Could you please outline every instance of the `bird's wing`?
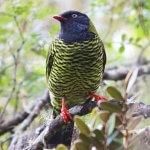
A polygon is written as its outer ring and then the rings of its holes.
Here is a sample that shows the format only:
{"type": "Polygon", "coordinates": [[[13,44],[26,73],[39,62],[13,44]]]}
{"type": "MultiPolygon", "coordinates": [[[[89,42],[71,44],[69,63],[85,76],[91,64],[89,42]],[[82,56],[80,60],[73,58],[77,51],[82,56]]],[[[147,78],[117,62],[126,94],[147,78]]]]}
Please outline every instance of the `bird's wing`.
{"type": "Polygon", "coordinates": [[[48,81],[50,74],[53,63],[54,55],[54,41],[52,44],[51,42],[50,49],[48,52],[46,60],[46,80],[48,81]]]}
{"type": "Polygon", "coordinates": [[[103,44],[103,74],[104,72],[106,63],[107,57],[106,59],[106,54],[105,49],[103,44]]]}
{"type": "Polygon", "coordinates": [[[103,74],[104,72],[107,59],[104,45],[101,39],[99,38],[100,49],[102,50],[103,58],[103,74]]]}

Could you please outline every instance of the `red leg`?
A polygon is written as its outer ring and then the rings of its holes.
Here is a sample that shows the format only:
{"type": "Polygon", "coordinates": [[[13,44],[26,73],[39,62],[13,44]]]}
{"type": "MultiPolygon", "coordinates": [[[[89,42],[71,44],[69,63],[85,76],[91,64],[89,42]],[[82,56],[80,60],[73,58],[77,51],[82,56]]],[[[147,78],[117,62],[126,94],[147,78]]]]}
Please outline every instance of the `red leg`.
{"type": "Polygon", "coordinates": [[[72,119],[72,116],[71,115],[68,111],[66,107],[65,100],[64,96],[62,99],[62,106],[61,111],[61,115],[63,119],[65,124],[67,124],[69,119],[73,120],[72,119]]]}
{"type": "Polygon", "coordinates": [[[93,98],[98,101],[107,101],[108,99],[104,97],[97,95],[93,93],[89,93],[89,95],[92,99],[93,98]]]}

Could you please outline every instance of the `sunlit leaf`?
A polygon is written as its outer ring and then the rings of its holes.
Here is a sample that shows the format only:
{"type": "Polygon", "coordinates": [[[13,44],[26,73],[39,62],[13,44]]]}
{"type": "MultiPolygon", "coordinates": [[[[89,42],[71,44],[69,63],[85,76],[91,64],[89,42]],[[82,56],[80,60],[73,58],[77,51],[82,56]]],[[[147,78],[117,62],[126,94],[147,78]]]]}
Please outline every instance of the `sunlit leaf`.
{"type": "Polygon", "coordinates": [[[110,112],[121,112],[121,107],[110,102],[101,102],[100,107],[104,110],[108,110],[110,112]]]}
{"type": "Polygon", "coordinates": [[[107,139],[107,145],[110,145],[114,139],[118,136],[119,132],[118,130],[116,131],[113,133],[112,132],[112,136],[111,134],[107,139]]]}
{"type": "Polygon", "coordinates": [[[124,40],[125,42],[126,36],[126,34],[122,34],[121,38],[123,42],[124,40]]]}
{"type": "Polygon", "coordinates": [[[129,39],[129,43],[132,43],[133,41],[133,37],[130,37],[129,39]]]}
{"type": "Polygon", "coordinates": [[[137,37],[135,41],[137,44],[141,39],[141,37],[137,37]]]}
{"type": "Polygon", "coordinates": [[[135,68],[134,69],[132,73],[132,76],[131,76],[127,86],[126,92],[129,93],[131,89],[137,78],[139,69],[137,67],[135,68]]]}
{"type": "Polygon", "coordinates": [[[122,53],[124,52],[125,48],[124,44],[123,46],[122,44],[120,48],[119,47],[119,52],[122,53]]]}
{"type": "Polygon", "coordinates": [[[96,124],[97,120],[98,108],[97,107],[93,109],[91,113],[91,119],[90,124],[91,122],[91,127],[93,127],[94,128],[96,124]]]}
{"type": "Polygon", "coordinates": [[[82,133],[86,135],[89,135],[90,133],[90,131],[88,127],[80,118],[81,117],[76,116],[74,119],[76,124],[80,131],[82,133]]]}
{"type": "Polygon", "coordinates": [[[122,101],[124,100],[121,94],[115,87],[111,86],[107,88],[107,92],[111,95],[111,97],[115,99],[115,100],[122,101]]]}
{"type": "Polygon", "coordinates": [[[128,84],[132,74],[132,70],[129,70],[129,71],[126,76],[124,83],[125,87],[126,90],[128,85],[128,84]]]}
{"type": "Polygon", "coordinates": [[[109,111],[101,111],[99,114],[100,119],[105,123],[107,122],[111,114],[109,111]]]}
{"type": "Polygon", "coordinates": [[[115,113],[113,113],[109,118],[108,122],[107,120],[105,131],[106,129],[107,136],[110,136],[112,133],[115,127],[116,117],[115,113]]]}

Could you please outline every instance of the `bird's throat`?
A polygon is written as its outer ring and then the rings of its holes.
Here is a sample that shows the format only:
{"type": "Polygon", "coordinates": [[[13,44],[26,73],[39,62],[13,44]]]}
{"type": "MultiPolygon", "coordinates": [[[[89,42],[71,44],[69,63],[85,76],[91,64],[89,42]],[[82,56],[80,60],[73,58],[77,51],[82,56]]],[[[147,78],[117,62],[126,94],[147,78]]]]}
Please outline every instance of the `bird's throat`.
{"type": "Polygon", "coordinates": [[[70,43],[79,42],[79,43],[89,39],[92,39],[94,36],[94,34],[90,32],[85,32],[75,33],[61,32],[60,31],[59,38],[62,39],[65,43],[69,43],[70,45],[70,43]]]}

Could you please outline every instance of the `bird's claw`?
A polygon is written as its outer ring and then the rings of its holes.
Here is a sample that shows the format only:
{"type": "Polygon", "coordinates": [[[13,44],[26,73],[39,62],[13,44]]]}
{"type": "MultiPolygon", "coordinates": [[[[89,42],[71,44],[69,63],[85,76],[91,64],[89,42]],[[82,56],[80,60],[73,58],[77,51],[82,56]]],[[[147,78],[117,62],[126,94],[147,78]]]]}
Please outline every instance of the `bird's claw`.
{"type": "Polygon", "coordinates": [[[71,115],[68,111],[65,104],[65,99],[63,97],[62,102],[62,104],[61,115],[65,124],[67,124],[69,120],[73,120],[71,115]]]}
{"type": "Polygon", "coordinates": [[[69,120],[72,120],[72,116],[71,115],[67,110],[68,109],[64,110],[61,112],[61,115],[65,124],[67,124],[69,120]]]}

